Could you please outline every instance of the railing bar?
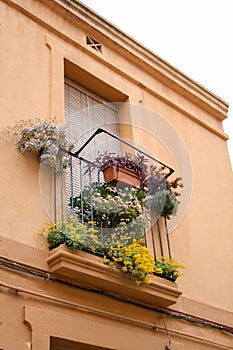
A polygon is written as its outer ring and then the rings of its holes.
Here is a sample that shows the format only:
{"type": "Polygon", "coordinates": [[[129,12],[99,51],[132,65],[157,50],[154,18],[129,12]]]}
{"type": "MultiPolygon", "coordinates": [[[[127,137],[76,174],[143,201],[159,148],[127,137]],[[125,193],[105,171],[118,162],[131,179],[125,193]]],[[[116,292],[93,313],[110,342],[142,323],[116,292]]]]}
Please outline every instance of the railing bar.
{"type": "Polygon", "coordinates": [[[166,216],[164,216],[165,228],[166,232],[167,244],[169,257],[171,260],[171,253],[170,242],[168,228],[166,216]]]}
{"type": "Polygon", "coordinates": [[[156,221],[157,221],[158,234],[159,238],[160,248],[162,257],[164,255],[163,250],[162,242],[161,231],[160,227],[159,216],[156,221]]]}
{"type": "MultiPolygon", "coordinates": [[[[146,226],[143,231],[144,241],[146,248],[147,246],[147,241],[146,230],[146,226]]],[[[144,219],[143,219],[146,224],[146,220],[144,216],[144,219]]],[[[142,214],[145,214],[143,209],[142,214]]]]}
{"type": "Polygon", "coordinates": [[[151,225],[152,240],[152,244],[154,257],[154,260],[156,260],[156,255],[157,257],[156,251],[155,236],[154,232],[153,225],[151,225]]]}
{"type": "Polygon", "coordinates": [[[97,179],[98,181],[98,186],[100,186],[100,169],[98,169],[97,179]]]}
{"type": "Polygon", "coordinates": [[[154,260],[156,260],[156,251],[155,236],[153,227],[152,214],[150,202],[150,200],[148,200],[148,209],[150,217],[150,227],[152,238],[152,246],[153,250],[154,260]]]}
{"type": "Polygon", "coordinates": [[[95,220],[94,219],[93,208],[92,193],[92,179],[91,172],[89,173],[90,183],[90,199],[91,213],[91,221],[95,220]]]}
{"type": "Polygon", "coordinates": [[[81,152],[92,139],[97,135],[101,133],[105,133],[119,141],[123,143],[132,148],[138,152],[148,157],[154,161],[167,168],[168,170],[169,168],[169,174],[166,175],[166,177],[170,176],[174,171],[174,169],[173,169],[157,159],[151,156],[145,152],[134,146],[133,145],[117,136],[118,135],[113,134],[107,130],[99,128],[94,132],[94,133],[83,145],[79,150],[74,153],[68,151],[68,153],[74,156],[74,157],[78,157],[81,152]]]}
{"type": "Polygon", "coordinates": [[[75,158],[80,159],[84,162],[91,164],[92,164],[92,162],[80,156],[78,156],[76,155],[77,151],[76,153],[72,153],[72,152],[65,149],[61,147],[60,150],[66,153],[75,158]]]}
{"type": "Polygon", "coordinates": [[[73,163],[72,156],[70,156],[70,175],[71,191],[71,212],[73,216],[74,214],[74,195],[73,180],[73,163]]]}
{"type": "Polygon", "coordinates": [[[60,176],[60,191],[61,207],[61,214],[62,228],[62,232],[64,232],[64,210],[63,199],[64,201],[63,194],[63,172],[62,155],[62,151],[60,151],[59,154],[59,158],[60,162],[59,166],[60,166],[59,172],[60,176]]]}
{"type": "Polygon", "coordinates": [[[56,180],[56,164],[55,162],[53,169],[53,177],[54,187],[53,185],[54,189],[54,223],[57,224],[57,200],[56,185],[57,187],[56,180]]]}
{"type": "Polygon", "coordinates": [[[73,156],[78,157],[79,153],[81,153],[81,152],[89,143],[95,136],[102,132],[102,128],[101,130],[100,128],[96,130],[83,145],[80,149],[73,154],[73,156]]]}
{"type": "Polygon", "coordinates": [[[82,175],[82,161],[83,160],[79,159],[80,176],[80,193],[81,209],[81,220],[83,224],[84,222],[84,218],[83,203],[83,190],[82,175]]]}
{"type": "Polygon", "coordinates": [[[102,222],[101,220],[100,225],[101,237],[102,249],[104,249],[104,238],[103,229],[102,222]]]}
{"type": "Polygon", "coordinates": [[[148,247],[147,238],[146,234],[146,230],[144,227],[144,238],[145,246],[148,247]]]}

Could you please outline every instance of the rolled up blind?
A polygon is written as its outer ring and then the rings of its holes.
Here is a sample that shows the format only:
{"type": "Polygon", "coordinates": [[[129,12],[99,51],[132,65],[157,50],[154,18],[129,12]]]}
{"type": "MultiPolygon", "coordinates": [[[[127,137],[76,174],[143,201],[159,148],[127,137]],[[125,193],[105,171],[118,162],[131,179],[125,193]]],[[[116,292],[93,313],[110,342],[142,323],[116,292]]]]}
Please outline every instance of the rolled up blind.
{"type": "MultiPolygon", "coordinates": [[[[119,136],[119,126],[118,107],[113,103],[108,102],[70,81],[66,80],[64,89],[65,93],[64,99],[65,103],[65,127],[71,141],[74,142],[75,146],[73,152],[78,151],[94,132],[100,127],[107,130],[116,135],[119,136]]],[[[107,151],[108,152],[120,153],[120,146],[119,142],[106,134],[100,134],[91,141],[82,152],[80,156],[89,161],[93,161],[98,155],[107,151]]],[[[72,157],[72,177],[70,174],[70,169],[67,169],[66,182],[66,192],[67,204],[71,196],[72,195],[78,195],[83,186],[91,180],[84,176],[83,177],[84,169],[80,168],[80,164],[78,159],[72,157]]],[[[97,181],[96,172],[93,176],[92,181],[97,181]]]]}

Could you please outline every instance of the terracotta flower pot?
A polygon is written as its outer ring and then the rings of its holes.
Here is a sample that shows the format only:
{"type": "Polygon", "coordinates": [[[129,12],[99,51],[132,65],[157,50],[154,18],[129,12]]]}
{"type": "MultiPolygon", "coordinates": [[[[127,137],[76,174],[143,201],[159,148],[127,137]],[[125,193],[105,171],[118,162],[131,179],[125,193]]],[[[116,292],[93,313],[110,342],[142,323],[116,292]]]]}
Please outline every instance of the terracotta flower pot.
{"type": "Polygon", "coordinates": [[[114,164],[112,165],[108,165],[103,168],[102,171],[104,175],[105,182],[109,183],[112,182],[116,184],[120,182],[124,184],[134,186],[132,187],[140,188],[141,184],[141,180],[137,172],[134,171],[125,167],[123,167],[119,164],[114,164]]]}

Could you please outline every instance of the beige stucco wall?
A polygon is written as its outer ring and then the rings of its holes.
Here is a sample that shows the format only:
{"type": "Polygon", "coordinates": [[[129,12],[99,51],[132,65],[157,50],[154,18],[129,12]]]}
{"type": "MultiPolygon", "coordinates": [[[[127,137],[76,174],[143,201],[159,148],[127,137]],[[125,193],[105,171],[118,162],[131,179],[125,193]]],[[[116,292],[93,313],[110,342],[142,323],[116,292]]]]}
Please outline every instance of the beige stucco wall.
{"type": "MultiPolygon", "coordinates": [[[[2,49],[0,55],[1,66],[0,127],[13,124],[17,120],[38,117],[56,116],[59,122],[64,120],[64,75],[85,86],[110,101],[122,103],[122,122],[135,124],[128,134],[133,135],[136,141],[158,158],[174,166],[178,174],[184,177],[185,191],[192,194],[190,203],[183,219],[170,235],[173,255],[187,265],[187,270],[177,283],[183,294],[172,309],[208,319],[233,327],[232,320],[229,316],[233,309],[232,247],[233,241],[231,218],[233,206],[232,173],[226,143],[227,138],[223,131],[222,120],[227,116],[227,104],[123,34],[107,22],[93,14],[80,5],[76,8],[59,1],[10,1],[0,1],[0,35],[2,49]],[[183,143],[191,165],[192,172],[185,174],[186,164],[180,166],[162,143],[153,137],[156,132],[155,116],[163,118],[173,127],[177,136],[183,143]],[[101,54],[86,46],[86,35],[92,36],[102,44],[103,50],[101,54]],[[150,111],[143,120],[134,116],[134,109],[141,111],[150,111]],[[135,107],[127,109],[126,102],[135,107]]],[[[1,214],[0,229],[2,244],[0,251],[2,256],[46,271],[47,244],[44,237],[37,232],[49,220],[41,199],[39,177],[39,163],[36,154],[19,154],[13,141],[0,144],[2,165],[0,169],[1,183],[0,210],[1,214]]],[[[62,292],[49,281],[45,288],[40,282],[23,280],[15,273],[10,273],[4,270],[3,281],[12,285],[23,285],[27,289],[34,284],[34,289],[39,290],[43,289],[48,296],[53,293],[76,302],[79,296],[70,295],[65,287],[62,292]]],[[[22,308],[41,307],[37,302],[21,300],[17,295],[8,295],[4,288],[5,306],[18,300],[15,324],[23,321],[22,308]]],[[[132,339],[137,332],[142,331],[138,325],[123,331],[122,325],[116,324],[117,335],[132,339]]],[[[210,330],[202,345],[189,344],[189,348],[208,349],[213,330],[210,330]]],[[[215,339],[216,344],[224,344],[225,348],[230,348],[229,336],[219,334],[215,339]]],[[[22,325],[23,333],[14,335],[27,342],[32,342],[30,332],[22,325]]],[[[144,332],[149,349],[153,347],[151,329],[144,332]]],[[[172,321],[171,328],[182,331],[182,323],[172,321]]],[[[180,349],[188,345],[182,337],[176,348],[180,349]]],[[[109,299],[102,302],[98,300],[100,309],[104,307],[108,308],[109,299]]],[[[164,345],[164,333],[157,340],[157,345],[164,345]]],[[[57,305],[53,311],[70,314],[68,310],[60,310],[57,305]]],[[[126,348],[116,340],[114,348],[126,348]]],[[[205,337],[195,329],[194,333],[197,338],[205,337]]],[[[132,305],[131,316],[138,311],[132,305]]],[[[3,342],[3,349],[12,348],[3,342]]],[[[125,306],[118,303],[119,310],[123,310],[125,306]]],[[[107,341],[100,346],[111,347],[107,341]]],[[[41,308],[54,307],[45,303],[41,308]]],[[[150,318],[151,314],[147,310],[146,317],[150,318]]],[[[131,347],[135,347],[137,343],[132,342],[131,347]]],[[[55,321],[60,316],[53,315],[55,321]]]]}

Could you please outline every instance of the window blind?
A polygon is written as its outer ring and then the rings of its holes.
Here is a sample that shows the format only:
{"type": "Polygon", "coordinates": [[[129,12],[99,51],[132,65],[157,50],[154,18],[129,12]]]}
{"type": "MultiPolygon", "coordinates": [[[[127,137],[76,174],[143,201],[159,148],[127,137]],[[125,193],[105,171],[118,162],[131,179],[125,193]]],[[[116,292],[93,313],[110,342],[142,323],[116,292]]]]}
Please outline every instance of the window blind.
{"type": "MultiPolygon", "coordinates": [[[[65,103],[65,127],[70,139],[75,145],[73,152],[78,151],[94,132],[100,127],[107,130],[115,135],[119,136],[119,124],[118,109],[115,104],[106,102],[102,98],[97,96],[72,82],[66,80],[64,89],[65,93],[64,99],[65,103]]],[[[88,161],[94,161],[98,154],[103,154],[105,151],[120,154],[120,145],[118,141],[106,134],[102,133],[95,137],[85,148],[80,155],[88,161]]],[[[72,157],[72,178],[70,174],[70,169],[67,170],[66,183],[66,196],[68,203],[70,197],[73,195],[78,195],[83,186],[91,180],[84,176],[85,170],[80,167],[79,159],[72,157]]],[[[97,181],[97,173],[93,173],[92,181],[97,181]]]]}

